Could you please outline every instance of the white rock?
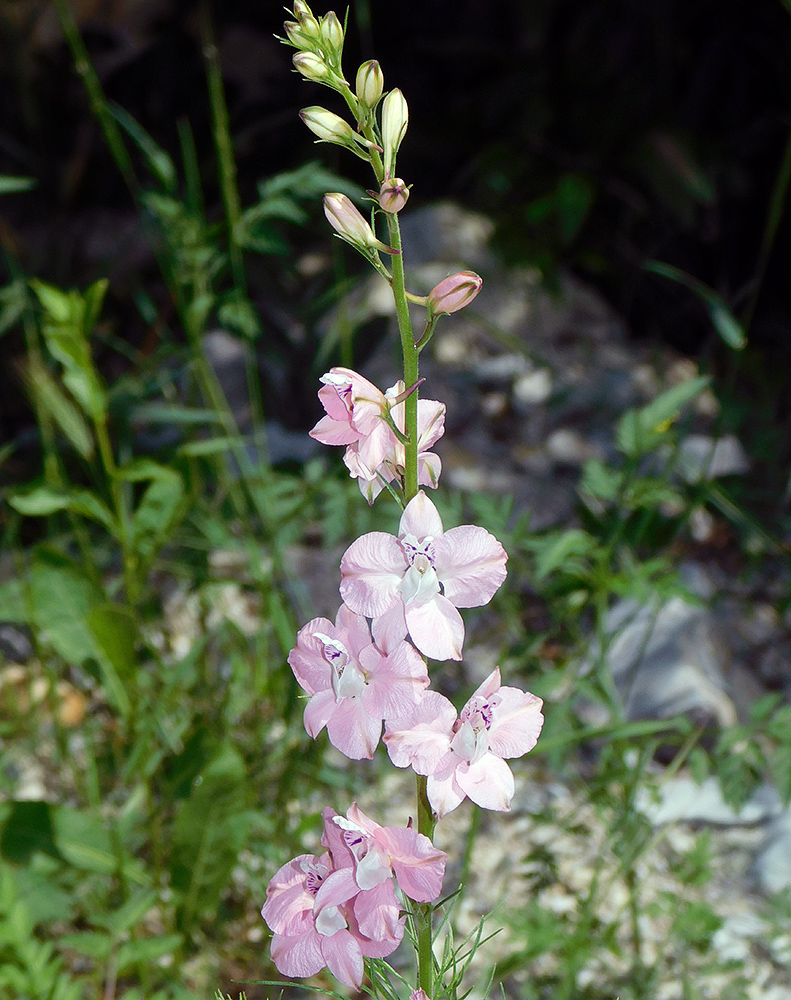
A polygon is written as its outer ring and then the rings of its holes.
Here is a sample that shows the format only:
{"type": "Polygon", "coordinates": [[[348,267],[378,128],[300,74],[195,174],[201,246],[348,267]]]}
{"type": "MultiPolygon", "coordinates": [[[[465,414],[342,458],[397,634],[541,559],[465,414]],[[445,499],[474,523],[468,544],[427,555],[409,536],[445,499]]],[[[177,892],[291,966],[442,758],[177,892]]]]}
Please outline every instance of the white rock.
{"type": "Polygon", "coordinates": [[[750,469],[750,460],[736,436],[729,435],[716,439],[700,434],[691,434],[682,440],[679,446],[678,467],[683,478],[691,484],[724,476],[743,474],[750,469]]]}
{"type": "Polygon", "coordinates": [[[553,380],[548,368],[540,368],[522,375],[516,379],[513,388],[513,395],[515,402],[524,406],[538,405],[545,402],[551,395],[553,388],[553,380]]]}
{"type": "Polygon", "coordinates": [[[545,443],[546,450],[550,457],[558,464],[575,466],[581,465],[596,454],[595,447],[577,431],[569,428],[559,428],[550,434],[545,443]]]}
{"type": "Polygon", "coordinates": [[[719,825],[750,825],[766,821],[779,815],[782,809],[780,797],[772,785],[761,785],[740,811],[734,810],[724,799],[716,776],[707,777],[700,785],[687,776],[678,776],[663,783],[660,789],[658,802],[647,790],[637,796],[637,806],[655,826],[678,821],[691,822],[706,822],[719,825]]]}

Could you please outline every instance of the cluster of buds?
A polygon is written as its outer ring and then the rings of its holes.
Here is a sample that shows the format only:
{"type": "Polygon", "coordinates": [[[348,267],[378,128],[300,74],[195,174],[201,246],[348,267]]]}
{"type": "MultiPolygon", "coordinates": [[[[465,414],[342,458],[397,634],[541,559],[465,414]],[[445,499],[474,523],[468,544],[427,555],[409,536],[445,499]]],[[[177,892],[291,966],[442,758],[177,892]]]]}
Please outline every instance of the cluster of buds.
{"type": "Polygon", "coordinates": [[[336,14],[331,10],[319,20],[315,18],[308,5],[300,0],[296,0],[293,10],[296,21],[285,21],[284,28],[287,36],[283,41],[298,49],[293,58],[293,63],[298,72],[308,80],[329,86],[336,90],[348,85],[342,74],[341,63],[344,35],[343,28],[336,14]]]}

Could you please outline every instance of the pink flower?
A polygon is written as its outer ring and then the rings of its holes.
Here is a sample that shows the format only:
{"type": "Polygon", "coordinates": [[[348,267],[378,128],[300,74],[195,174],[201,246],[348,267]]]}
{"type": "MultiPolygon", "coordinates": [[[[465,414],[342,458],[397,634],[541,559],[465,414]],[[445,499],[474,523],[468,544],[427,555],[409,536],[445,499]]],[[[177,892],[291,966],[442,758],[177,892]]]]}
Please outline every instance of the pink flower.
{"type": "MultiPolygon", "coordinates": [[[[350,369],[335,367],[322,377],[323,386],[318,395],[327,414],[309,433],[315,439],[327,445],[347,445],[343,459],[352,477],[358,479],[361,492],[371,504],[387,482],[403,475],[405,461],[403,444],[398,440],[385,419],[389,412],[396,426],[404,433],[404,404],[394,401],[405,389],[402,381],[383,393],[369,381],[350,369]]],[[[436,487],[441,469],[440,457],[428,451],[444,432],[445,405],[432,400],[418,400],[418,475],[420,485],[436,487]]]]}
{"type": "MultiPolygon", "coordinates": [[[[434,400],[418,399],[418,483],[436,489],[441,471],[441,461],[439,456],[429,450],[444,433],[445,404],[434,400]]],[[[375,477],[368,481],[358,475],[360,490],[371,505],[384,486],[384,482],[403,478],[405,466],[405,447],[391,431],[390,444],[375,477]]],[[[401,402],[391,405],[390,413],[394,423],[401,432],[405,432],[405,403],[401,402]]],[[[406,388],[402,380],[384,393],[389,402],[402,394],[406,388]]],[[[351,470],[348,448],[344,461],[351,470]]]]}
{"type": "Polygon", "coordinates": [[[279,869],[267,887],[267,899],[261,913],[273,933],[271,953],[274,964],[283,975],[300,978],[314,975],[326,966],[341,982],[350,987],[359,988],[363,975],[363,957],[384,957],[394,951],[403,936],[404,919],[399,917],[399,906],[391,885],[389,894],[381,893],[378,900],[379,920],[373,925],[380,935],[374,939],[361,932],[356,911],[362,891],[339,901],[332,881],[334,877],[346,878],[343,871],[334,869],[330,854],[326,853],[319,858],[306,854],[297,857],[279,869]]]}
{"type": "Polygon", "coordinates": [[[434,847],[429,838],[410,827],[383,827],[367,817],[354,802],[343,818],[327,807],[323,813],[325,832],[322,838],[323,845],[328,848],[337,865],[353,865],[354,880],[359,890],[372,890],[394,875],[401,890],[409,897],[418,902],[434,902],[441,893],[447,855],[434,847]]]}
{"type": "Polygon", "coordinates": [[[311,696],[304,713],[305,729],[314,740],[326,725],[331,744],[351,759],[372,758],[381,734],[383,721],[407,713],[420,699],[429,682],[424,661],[409,643],[402,641],[395,642],[383,652],[373,644],[367,621],[342,604],[334,625],[326,618],[315,618],[298,633],[296,646],[289,654],[288,661],[301,687],[311,696]]]}
{"type": "Polygon", "coordinates": [[[310,432],[310,436],[326,445],[350,445],[353,460],[349,470],[353,476],[362,475],[367,481],[374,478],[390,447],[392,432],[383,418],[389,406],[384,394],[365,378],[350,369],[335,367],[319,379],[324,384],[318,395],[327,415],[318,422],[310,432]]]}
{"type": "Polygon", "coordinates": [[[354,612],[372,618],[374,638],[382,648],[389,648],[409,632],[413,642],[424,655],[440,660],[461,658],[465,627],[457,608],[482,606],[487,603],[505,579],[507,555],[498,541],[485,529],[475,526],[460,526],[445,532],[435,506],[421,490],[408,504],[401,518],[398,537],[382,532],[372,532],[359,537],[347,550],[341,562],[341,597],[354,612]]]}
{"type": "Polygon", "coordinates": [[[542,700],[534,695],[501,684],[500,671],[497,667],[474,693],[457,717],[453,705],[438,692],[427,691],[420,704],[406,717],[393,723],[386,731],[384,740],[393,763],[399,767],[411,766],[417,774],[428,775],[427,792],[431,805],[440,818],[454,809],[467,797],[483,808],[501,811],[509,810],[514,791],[513,775],[503,758],[520,757],[535,746],[543,724],[542,700]]]}

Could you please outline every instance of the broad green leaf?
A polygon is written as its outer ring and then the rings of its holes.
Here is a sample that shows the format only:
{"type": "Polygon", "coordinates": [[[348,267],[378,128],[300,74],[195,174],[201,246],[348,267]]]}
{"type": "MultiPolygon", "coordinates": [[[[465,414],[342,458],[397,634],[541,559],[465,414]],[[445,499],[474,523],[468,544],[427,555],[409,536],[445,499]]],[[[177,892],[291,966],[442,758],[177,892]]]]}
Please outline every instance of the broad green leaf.
{"type": "Polygon", "coordinates": [[[577,567],[580,558],[588,555],[596,549],[597,543],[593,537],[581,529],[571,529],[566,531],[554,533],[545,537],[532,540],[530,546],[536,553],[536,579],[541,580],[556,570],[572,562],[577,567]]]}
{"type": "Polygon", "coordinates": [[[92,812],[61,805],[54,812],[55,842],[60,853],[70,864],[79,869],[109,876],[121,871],[128,880],[145,885],[149,881],[139,861],[123,853],[117,855],[111,834],[104,822],[92,812]]]}
{"type": "Polygon", "coordinates": [[[26,595],[20,580],[14,577],[0,583],[0,620],[7,622],[22,623],[27,623],[29,618],[26,595]]]}
{"type": "Polygon", "coordinates": [[[103,591],[89,578],[78,564],[54,549],[42,546],[35,551],[30,572],[30,591],[33,622],[59,655],[69,664],[80,665],[95,655],[95,643],[87,622],[91,609],[107,601],[103,591]]]}
{"type": "Polygon", "coordinates": [[[177,952],[183,945],[183,938],[179,935],[166,935],[159,937],[151,937],[127,942],[121,945],[116,954],[115,959],[119,975],[137,965],[148,967],[165,955],[177,952]]]}
{"type": "Polygon", "coordinates": [[[10,812],[4,824],[0,841],[0,851],[3,857],[16,864],[28,864],[32,855],[37,851],[57,858],[58,854],[54,836],[52,808],[47,802],[35,800],[26,800],[10,803],[10,812]]]}
{"type": "Polygon", "coordinates": [[[139,505],[135,511],[131,523],[133,544],[142,560],[152,559],[167,540],[185,512],[183,503],[184,495],[184,486],[180,475],[171,470],[170,475],[154,479],[145,491],[139,505]]]}
{"type": "Polygon", "coordinates": [[[119,479],[126,482],[139,482],[160,480],[167,481],[181,478],[174,470],[167,466],[145,457],[137,457],[119,467],[116,474],[119,479]]]}
{"type": "Polygon", "coordinates": [[[261,334],[261,325],[259,317],[255,309],[247,299],[231,298],[221,304],[218,311],[218,319],[223,328],[228,328],[242,335],[252,341],[261,334]]]}
{"type": "Polygon", "coordinates": [[[59,948],[72,951],[97,961],[104,961],[109,957],[114,947],[113,939],[107,933],[92,931],[85,931],[60,936],[58,940],[59,948]]]}
{"type": "Polygon", "coordinates": [[[116,938],[137,926],[149,910],[156,905],[159,899],[157,892],[151,889],[139,889],[121,907],[95,918],[93,922],[100,926],[105,927],[116,938]]]}
{"type": "Polygon", "coordinates": [[[58,382],[53,379],[44,367],[31,356],[25,378],[36,403],[40,409],[49,415],[58,428],[66,437],[81,457],[88,461],[93,457],[95,448],[93,435],[81,411],[62,390],[58,382]]]}
{"type": "Polygon", "coordinates": [[[628,411],[622,417],[617,430],[616,438],[619,449],[629,457],[638,457],[651,451],[659,444],[682,409],[710,383],[708,377],[699,377],[681,383],[668,389],[642,408],[628,411]]]}
{"type": "Polygon", "coordinates": [[[591,459],[585,464],[579,490],[583,495],[606,501],[613,500],[617,495],[623,481],[623,473],[605,465],[598,459],[591,459]]]}
{"type": "Polygon", "coordinates": [[[23,493],[17,494],[9,498],[9,504],[20,513],[26,516],[48,516],[57,511],[67,510],[100,523],[112,534],[116,534],[116,525],[113,517],[107,506],[93,494],[86,490],[65,490],[43,485],[23,493]]]}
{"type": "Polygon", "coordinates": [[[42,325],[42,331],[49,353],[63,365],[63,382],[85,412],[95,421],[104,420],[107,409],[107,393],[93,363],[89,341],[90,329],[86,329],[86,320],[90,320],[92,328],[97,307],[103,294],[104,282],[98,282],[88,290],[85,298],[75,291],[65,292],[37,280],[32,280],[31,286],[45,309],[47,314],[42,325]]]}
{"type": "Polygon", "coordinates": [[[169,862],[173,887],[180,893],[182,901],[180,911],[183,925],[188,928],[195,919],[216,908],[220,895],[226,886],[241,849],[247,841],[252,815],[246,810],[248,777],[242,757],[232,745],[226,744],[195,780],[191,794],[178,811],[173,829],[172,850],[169,862]]]}
{"type": "Polygon", "coordinates": [[[137,631],[133,616],[128,609],[120,605],[107,602],[93,607],[88,613],[87,623],[96,645],[104,681],[112,701],[120,708],[129,702],[125,691],[126,685],[131,683],[134,677],[136,666],[135,648],[137,636],[137,631]]]}

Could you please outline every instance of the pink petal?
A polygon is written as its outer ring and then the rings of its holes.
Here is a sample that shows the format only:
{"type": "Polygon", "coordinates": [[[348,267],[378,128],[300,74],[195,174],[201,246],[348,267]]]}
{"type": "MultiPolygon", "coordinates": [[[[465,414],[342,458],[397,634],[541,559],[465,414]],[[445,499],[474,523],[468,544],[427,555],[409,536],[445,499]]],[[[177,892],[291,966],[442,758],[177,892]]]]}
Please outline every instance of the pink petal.
{"type": "Polygon", "coordinates": [[[499,689],[499,701],[493,712],[493,720],[488,733],[489,750],[501,758],[512,758],[519,757],[531,750],[536,744],[542,728],[544,720],[541,710],[543,703],[541,699],[528,692],[523,692],[516,688],[506,686],[499,689]]]}
{"type": "Polygon", "coordinates": [[[373,835],[383,827],[366,815],[359,807],[356,802],[353,802],[347,811],[347,819],[367,833],[373,835]]]}
{"type": "Polygon", "coordinates": [[[278,934],[274,935],[271,944],[271,957],[276,967],[281,974],[294,978],[304,978],[314,975],[322,969],[326,963],[321,950],[321,939],[315,929],[306,934],[298,937],[288,937],[278,934]]]}
{"type": "Polygon", "coordinates": [[[395,916],[398,920],[392,928],[392,934],[388,933],[380,940],[374,937],[365,936],[359,927],[356,914],[357,903],[364,894],[357,898],[351,912],[347,909],[349,928],[350,933],[357,939],[364,957],[385,957],[394,951],[402,939],[404,933],[405,915],[398,917],[400,907],[396,898],[391,880],[379,888],[379,892],[385,901],[384,905],[392,908],[391,913],[384,916],[384,921],[377,921],[381,933],[383,924],[389,929],[392,925],[395,916]],[[384,896],[389,891],[389,900],[384,896]]]}
{"type": "Polygon", "coordinates": [[[262,916],[272,931],[276,933],[290,933],[289,928],[300,924],[306,911],[310,913],[313,907],[313,898],[306,890],[306,877],[300,863],[304,861],[316,862],[316,856],[303,854],[285,864],[275,873],[267,888],[267,898],[262,909],[262,916]]]}
{"type": "Polygon", "coordinates": [[[437,899],[441,892],[447,857],[445,853],[435,848],[429,838],[410,828],[387,827],[380,830],[375,836],[376,840],[381,843],[390,857],[397,882],[403,892],[412,899],[419,902],[431,902],[437,899]]]}
{"type": "Polygon", "coordinates": [[[455,777],[458,785],[472,801],[483,808],[498,811],[508,811],[514,792],[514,779],[509,767],[503,760],[491,753],[486,753],[480,760],[473,764],[462,763],[457,767],[455,777]]]}
{"type": "Polygon", "coordinates": [[[333,819],[337,814],[329,807],[325,807],[322,813],[324,828],[321,838],[321,843],[329,852],[334,869],[344,868],[353,869],[355,865],[354,857],[343,837],[343,831],[334,823],[333,819]]]}
{"type": "Polygon", "coordinates": [[[397,600],[389,610],[373,619],[372,626],[374,641],[384,653],[388,653],[404,640],[408,631],[406,623],[403,601],[397,600]]]}
{"type": "Polygon", "coordinates": [[[358,941],[352,936],[348,930],[341,930],[331,936],[321,938],[321,949],[326,965],[339,981],[352,988],[359,989],[361,984],[364,970],[362,953],[358,941]]]}
{"type": "Polygon", "coordinates": [[[421,399],[418,402],[418,451],[423,452],[432,447],[444,433],[444,424],[446,408],[444,403],[435,400],[421,399]]]}
{"type": "Polygon", "coordinates": [[[344,698],[339,701],[335,710],[327,721],[327,730],[330,741],[340,752],[352,759],[372,759],[382,731],[382,718],[368,715],[362,702],[355,698],[344,698]]]}
{"type": "Polygon", "coordinates": [[[288,661],[300,686],[311,695],[331,687],[331,669],[323,655],[324,643],[314,636],[318,632],[336,639],[337,631],[335,627],[328,619],[320,617],[312,620],[300,630],[297,636],[295,648],[289,653],[288,661]]]}
{"type": "Polygon", "coordinates": [[[437,692],[429,690],[425,692],[420,703],[408,716],[395,720],[388,728],[384,738],[391,760],[396,767],[411,767],[419,774],[433,774],[451,755],[449,749],[452,736],[452,728],[457,718],[456,710],[448,700],[437,692]]]}
{"type": "Polygon", "coordinates": [[[440,458],[435,454],[431,452],[421,452],[418,457],[418,481],[420,485],[436,488],[440,477],[442,467],[440,458]]]}
{"type": "Polygon", "coordinates": [[[373,658],[374,647],[362,654],[361,665],[369,674],[368,683],[362,699],[369,698],[382,719],[387,720],[405,715],[420,701],[429,682],[425,661],[409,643],[400,642],[388,656],[378,655],[378,661],[373,658]]]}
{"type": "Polygon", "coordinates": [[[317,912],[326,907],[342,905],[357,895],[360,890],[355,879],[354,869],[350,867],[342,867],[327,876],[316,894],[314,910],[317,912]]]}
{"type": "Polygon", "coordinates": [[[358,441],[360,434],[349,423],[336,420],[329,416],[325,416],[319,420],[309,433],[310,436],[321,443],[332,446],[339,445],[348,445],[358,441]]]}
{"type": "Polygon", "coordinates": [[[407,568],[405,558],[397,539],[393,536],[382,532],[373,532],[358,537],[346,551],[341,561],[342,580],[340,586],[341,597],[353,612],[373,618],[383,614],[401,601],[396,590],[407,568]]]}
{"type": "Polygon", "coordinates": [[[450,529],[435,545],[435,569],[442,584],[445,596],[457,607],[475,607],[484,605],[488,602],[506,578],[506,565],[507,556],[502,546],[491,534],[481,527],[466,525],[450,529]]]}
{"type": "Polygon", "coordinates": [[[338,422],[344,422],[351,428],[351,412],[349,404],[343,396],[339,393],[338,388],[334,385],[328,385],[324,384],[318,391],[318,397],[328,416],[338,422]]]}
{"type": "Polygon", "coordinates": [[[427,786],[427,794],[431,805],[439,820],[459,806],[466,796],[455,780],[456,762],[459,758],[455,758],[449,765],[428,777],[427,786]]]}
{"type": "Polygon", "coordinates": [[[444,595],[438,594],[424,604],[412,602],[405,606],[405,616],[410,635],[417,649],[428,657],[438,660],[461,660],[465,632],[463,621],[455,606],[444,595]]]}
{"type": "Polygon", "coordinates": [[[398,935],[400,908],[395,896],[392,882],[389,878],[370,889],[360,892],[354,901],[353,908],[361,933],[370,939],[378,941],[392,940],[398,935]]]}
{"type": "Polygon", "coordinates": [[[402,537],[408,534],[413,534],[418,540],[427,536],[432,536],[436,539],[442,536],[443,528],[441,520],[435,506],[421,489],[407,505],[401,517],[398,534],[402,537]]]}
{"type": "Polygon", "coordinates": [[[303,720],[306,731],[315,740],[335,711],[337,704],[333,690],[327,690],[315,694],[308,702],[304,709],[303,720]]]}
{"type": "Polygon", "coordinates": [[[349,652],[358,658],[361,650],[372,644],[370,628],[365,617],[354,613],[343,603],[336,614],[336,627],[346,633],[344,638],[340,637],[349,652]]]}

